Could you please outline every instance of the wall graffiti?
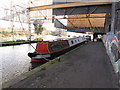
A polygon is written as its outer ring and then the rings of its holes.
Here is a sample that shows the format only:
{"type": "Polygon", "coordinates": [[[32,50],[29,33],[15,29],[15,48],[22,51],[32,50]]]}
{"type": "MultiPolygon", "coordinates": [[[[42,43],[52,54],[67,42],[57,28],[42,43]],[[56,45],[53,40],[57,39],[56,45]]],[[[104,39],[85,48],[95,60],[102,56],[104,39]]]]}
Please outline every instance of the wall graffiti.
{"type": "Polygon", "coordinates": [[[116,73],[120,72],[120,40],[119,42],[120,38],[117,36],[120,36],[120,35],[116,34],[112,33],[114,32],[110,32],[106,34],[106,36],[105,34],[103,38],[104,44],[106,47],[106,49],[111,61],[112,61],[113,66],[114,64],[114,69],[116,73]],[[107,43],[107,44],[106,45],[106,43],[107,43]],[[108,47],[109,47],[109,48],[108,49],[108,47]]]}
{"type": "Polygon", "coordinates": [[[111,51],[113,55],[115,58],[115,62],[117,62],[120,58],[120,51],[119,53],[118,48],[115,44],[114,42],[111,47],[111,51]]]}
{"type": "Polygon", "coordinates": [[[115,60],[113,61],[117,62],[120,58],[120,53],[118,47],[119,49],[118,40],[116,36],[115,36],[112,41],[111,44],[111,51],[113,55],[115,58],[115,60]]]}

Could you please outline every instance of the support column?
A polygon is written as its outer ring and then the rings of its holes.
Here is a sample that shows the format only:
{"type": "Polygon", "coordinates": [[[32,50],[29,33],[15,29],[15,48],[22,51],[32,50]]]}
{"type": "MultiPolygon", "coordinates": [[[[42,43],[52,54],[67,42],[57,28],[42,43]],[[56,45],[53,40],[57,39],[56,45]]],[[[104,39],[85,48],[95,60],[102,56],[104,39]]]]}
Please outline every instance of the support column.
{"type": "Polygon", "coordinates": [[[115,32],[115,28],[116,16],[116,6],[117,2],[113,2],[112,5],[112,11],[111,15],[112,13],[111,24],[111,30],[114,34],[115,32]]]}
{"type": "Polygon", "coordinates": [[[31,41],[31,26],[30,17],[30,13],[28,9],[27,13],[28,19],[28,41],[31,41]]]}
{"type": "Polygon", "coordinates": [[[112,14],[108,13],[105,18],[105,33],[112,31],[111,30],[111,15],[112,14]]]}

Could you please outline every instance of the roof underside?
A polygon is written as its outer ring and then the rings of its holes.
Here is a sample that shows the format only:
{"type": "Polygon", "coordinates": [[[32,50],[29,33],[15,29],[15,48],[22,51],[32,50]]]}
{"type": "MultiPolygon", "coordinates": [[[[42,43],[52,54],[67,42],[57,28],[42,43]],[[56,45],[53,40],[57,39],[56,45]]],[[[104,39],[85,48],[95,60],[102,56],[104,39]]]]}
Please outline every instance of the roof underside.
{"type": "MultiPolygon", "coordinates": [[[[57,21],[56,25],[58,26],[54,26],[60,28],[64,28],[64,26],[69,29],[73,29],[80,28],[78,29],[83,28],[95,28],[97,27],[104,28],[105,20],[106,13],[102,14],[98,13],[100,14],[94,14],[90,13],[92,14],[87,13],[90,15],[85,14],[73,15],[68,15],[67,18],[57,18],[58,23],[57,21]],[[64,25],[64,21],[65,21],[64,19],[68,20],[67,21],[67,25],[64,25]]],[[[28,8],[30,12],[31,11],[36,11],[50,9],[66,8],[71,7],[76,7],[80,6],[78,7],[82,6],[80,7],[86,6],[90,6],[105,5],[112,5],[112,2],[109,2],[105,1],[107,2],[103,1],[105,2],[87,1],[80,1],[82,2],[77,2],[61,3],[48,5],[40,6],[32,7],[28,8]]],[[[102,32],[104,32],[103,30],[102,32]]]]}
{"type": "Polygon", "coordinates": [[[90,28],[95,27],[104,27],[105,19],[106,14],[90,14],[88,18],[80,18],[81,17],[85,17],[89,15],[84,15],[86,14],[82,15],[68,15],[68,18],[75,18],[73,19],[68,19],[68,22],[67,27],[71,28],[78,27],[76,28],[81,28],[92,27],[90,28]],[[100,16],[104,18],[99,18],[100,16]],[[94,17],[92,18],[89,18],[90,17],[94,17]],[[96,17],[98,18],[93,18],[95,17],[96,17]],[[78,18],[80,19],[77,19],[78,18]]]}

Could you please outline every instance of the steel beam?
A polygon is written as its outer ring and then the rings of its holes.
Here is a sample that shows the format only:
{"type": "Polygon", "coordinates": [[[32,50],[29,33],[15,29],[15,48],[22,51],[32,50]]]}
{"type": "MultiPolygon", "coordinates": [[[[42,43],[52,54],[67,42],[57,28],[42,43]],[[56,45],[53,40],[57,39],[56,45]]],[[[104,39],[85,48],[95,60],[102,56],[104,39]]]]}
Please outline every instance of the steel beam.
{"type": "Polygon", "coordinates": [[[113,3],[109,2],[103,2],[89,1],[80,1],[82,2],[78,2],[64,3],[57,4],[47,5],[34,7],[27,8],[31,11],[35,11],[49,9],[62,8],[70,7],[83,6],[89,6],[93,5],[91,6],[96,5],[107,5],[105,4],[109,5],[113,3]]]}
{"type": "Polygon", "coordinates": [[[88,7],[90,12],[91,11],[95,9],[97,6],[97,8],[93,13],[93,14],[102,13],[111,13],[111,9],[112,5],[96,5],[98,6],[94,5],[94,6],[90,6],[78,7],[74,7],[74,9],[72,8],[67,8],[67,10],[65,14],[64,12],[65,8],[55,9],[53,9],[53,15],[69,15],[82,14],[88,14],[88,7]],[[73,10],[72,12],[70,11],[73,10]]]}
{"type": "Polygon", "coordinates": [[[94,30],[94,33],[103,33],[103,32],[99,30],[99,31],[96,29],[92,30],[94,29],[87,28],[85,29],[67,29],[67,31],[76,32],[82,33],[89,32],[93,32],[94,30]]]}

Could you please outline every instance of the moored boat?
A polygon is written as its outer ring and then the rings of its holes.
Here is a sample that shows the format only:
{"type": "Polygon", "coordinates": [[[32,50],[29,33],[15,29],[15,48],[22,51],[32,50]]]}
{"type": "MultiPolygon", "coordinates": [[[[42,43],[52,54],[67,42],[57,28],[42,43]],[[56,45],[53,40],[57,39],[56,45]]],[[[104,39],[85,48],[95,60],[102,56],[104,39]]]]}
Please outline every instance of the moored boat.
{"type": "Polygon", "coordinates": [[[81,43],[86,41],[87,40],[83,37],[75,37],[77,38],[73,38],[65,40],[50,41],[42,41],[38,42],[35,50],[33,53],[28,53],[28,55],[31,59],[31,62],[34,62],[46,60],[48,61],[52,59],[52,58],[56,56],[56,54],[67,49],[75,46],[81,43]]]}

